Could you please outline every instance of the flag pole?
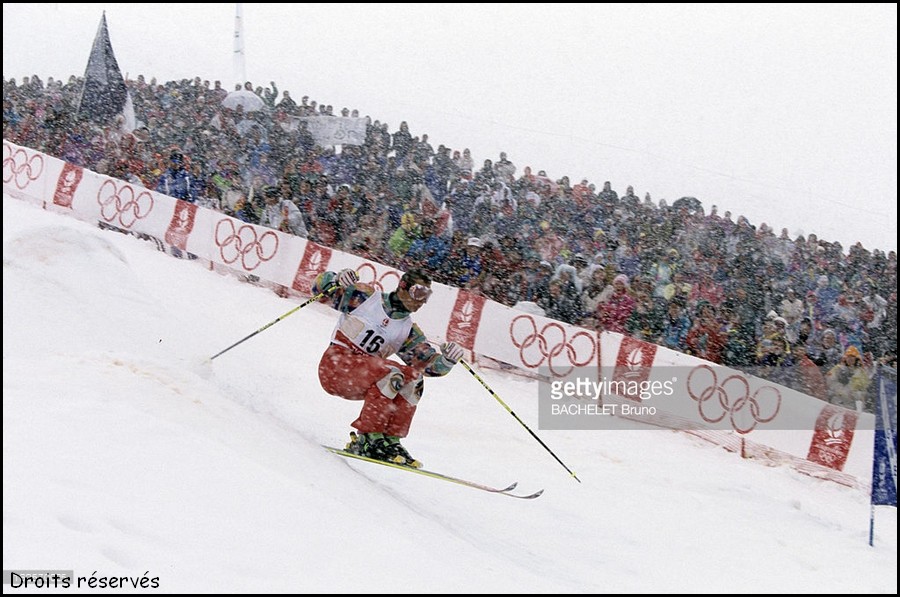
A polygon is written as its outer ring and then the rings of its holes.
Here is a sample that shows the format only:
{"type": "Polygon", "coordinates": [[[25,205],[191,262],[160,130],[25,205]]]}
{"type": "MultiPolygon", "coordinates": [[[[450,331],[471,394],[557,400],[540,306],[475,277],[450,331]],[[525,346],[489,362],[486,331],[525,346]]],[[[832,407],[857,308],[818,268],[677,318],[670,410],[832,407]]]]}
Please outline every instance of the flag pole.
{"type": "Polygon", "coordinates": [[[873,437],[873,448],[869,532],[869,546],[874,548],[874,528],[875,506],[897,506],[897,376],[896,367],[889,367],[879,363],[872,378],[868,391],[867,402],[875,402],[875,421],[873,437]]]}
{"type": "Polygon", "coordinates": [[[234,38],[233,61],[234,76],[237,78],[237,82],[242,86],[246,80],[246,69],[243,32],[242,11],[242,3],[236,3],[234,38]]]}
{"type": "Polygon", "coordinates": [[[869,536],[869,546],[872,547],[874,546],[874,521],[875,509],[874,504],[870,499],[870,513],[869,536]]]}

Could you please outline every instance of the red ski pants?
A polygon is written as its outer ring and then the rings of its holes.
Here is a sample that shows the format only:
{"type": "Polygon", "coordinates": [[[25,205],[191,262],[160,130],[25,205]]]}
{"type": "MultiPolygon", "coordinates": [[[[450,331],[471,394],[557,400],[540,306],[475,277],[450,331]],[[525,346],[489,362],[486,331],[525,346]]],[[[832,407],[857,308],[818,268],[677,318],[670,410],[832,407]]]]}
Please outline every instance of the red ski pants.
{"type": "Polygon", "coordinates": [[[416,381],[422,375],[419,370],[394,361],[371,355],[337,344],[331,344],[321,358],[318,369],[319,379],[324,390],[330,394],[349,400],[363,400],[364,404],[358,417],[351,425],[361,433],[380,432],[391,436],[406,437],[417,406],[398,394],[400,387],[416,381]]]}

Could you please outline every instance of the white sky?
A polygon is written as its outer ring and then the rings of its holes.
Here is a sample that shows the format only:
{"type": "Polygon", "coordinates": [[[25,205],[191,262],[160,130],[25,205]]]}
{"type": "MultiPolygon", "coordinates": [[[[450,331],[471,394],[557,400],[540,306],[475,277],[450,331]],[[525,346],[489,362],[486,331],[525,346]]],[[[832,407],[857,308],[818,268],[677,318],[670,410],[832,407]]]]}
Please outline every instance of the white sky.
{"type": "Polygon", "coordinates": [[[541,431],[536,424],[537,388],[532,382],[485,370],[482,377],[584,482],[579,484],[462,368],[428,382],[406,446],[430,468],[496,485],[518,480],[523,491],[547,490],[538,500],[520,501],[365,463],[351,463],[324,451],[319,443],[340,444],[360,406],[323,393],[315,371],[336,319],[334,311],[317,304],[304,308],[203,367],[201,361],[294,308],[295,302],[157,252],[151,244],[3,197],[3,569],[74,569],[77,576],[159,577],[161,592],[422,593],[897,593],[897,509],[877,508],[875,549],[868,546],[868,493],[752,461],[670,431],[541,431]]]}
{"type": "MultiPolygon", "coordinates": [[[[759,223],[840,241],[846,249],[857,240],[870,249],[897,249],[897,4],[686,5],[618,4],[301,4],[245,4],[243,8],[247,75],[254,84],[276,83],[297,98],[305,95],[336,108],[355,108],[395,129],[406,119],[414,135],[428,134],[433,146],[471,147],[477,165],[505,150],[521,172],[526,165],[577,181],[585,177],[599,186],[608,179],[621,195],[627,186],[670,202],[686,194],[759,223]]],[[[82,75],[102,10],[106,9],[113,46],[123,72],[166,80],[199,77],[231,84],[235,4],[3,4],[3,77],[82,75]]]]}

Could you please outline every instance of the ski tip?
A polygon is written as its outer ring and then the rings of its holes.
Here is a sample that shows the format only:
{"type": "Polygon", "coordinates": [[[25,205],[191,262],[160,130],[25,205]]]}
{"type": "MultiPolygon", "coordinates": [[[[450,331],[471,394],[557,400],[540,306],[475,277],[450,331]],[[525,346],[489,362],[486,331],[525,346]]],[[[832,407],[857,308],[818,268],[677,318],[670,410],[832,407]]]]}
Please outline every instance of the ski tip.
{"type": "Polygon", "coordinates": [[[517,487],[518,483],[519,482],[513,482],[512,484],[505,488],[500,491],[503,492],[508,492],[513,490],[517,487]]]}
{"type": "Polygon", "coordinates": [[[504,492],[504,495],[518,499],[529,500],[535,499],[539,497],[544,493],[544,489],[542,489],[532,494],[522,495],[514,493],[504,492]]]}

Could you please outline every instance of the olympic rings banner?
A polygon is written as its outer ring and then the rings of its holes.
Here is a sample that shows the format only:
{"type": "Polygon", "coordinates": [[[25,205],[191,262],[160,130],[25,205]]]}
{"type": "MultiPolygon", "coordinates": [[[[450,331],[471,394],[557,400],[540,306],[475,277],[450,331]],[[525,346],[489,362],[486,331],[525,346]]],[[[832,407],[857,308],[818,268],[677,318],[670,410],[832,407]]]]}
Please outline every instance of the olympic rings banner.
{"type": "Polygon", "coordinates": [[[748,456],[786,463],[812,474],[850,485],[865,484],[871,469],[875,415],[851,411],[770,381],[733,369],[615,333],[600,333],[601,376],[616,382],[630,381],[672,385],[673,392],[668,396],[646,400],[634,395],[604,396],[608,403],[635,403],[657,406],[653,415],[640,415],[640,421],[666,428],[683,430],[748,456]]]}
{"type": "MultiPolygon", "coordinates": [[[[855,413],[744,373],[614,333],[598,333],[507,307],[464,290],[434,283],[434,295],[416,317],[425,334],[435,342],[451,340],[476,353],[523,370],[560,378],[582,369],[593,369],[615,381],[673,383],[674,395],[659,404],[649,423],[667,428],[688,430],[736,451],[802,463],[810,472],[849,484],[869,481],[871,470],[874,416],[855,413]]],[[[3,193],[106,227],[149,237],[173,251],[188,252],[211,266],[241,272],[308,296],[315,277],[323,271],[356,268],[362,280],[386,291],[396,287],[400,271],[272,229],[243,222],[224,214],[90,171],[4,140],[3,149],[3,193]]],[[[602,396],[605,402],[642,402],[639,396],[623,394],[602,396]]]]}

